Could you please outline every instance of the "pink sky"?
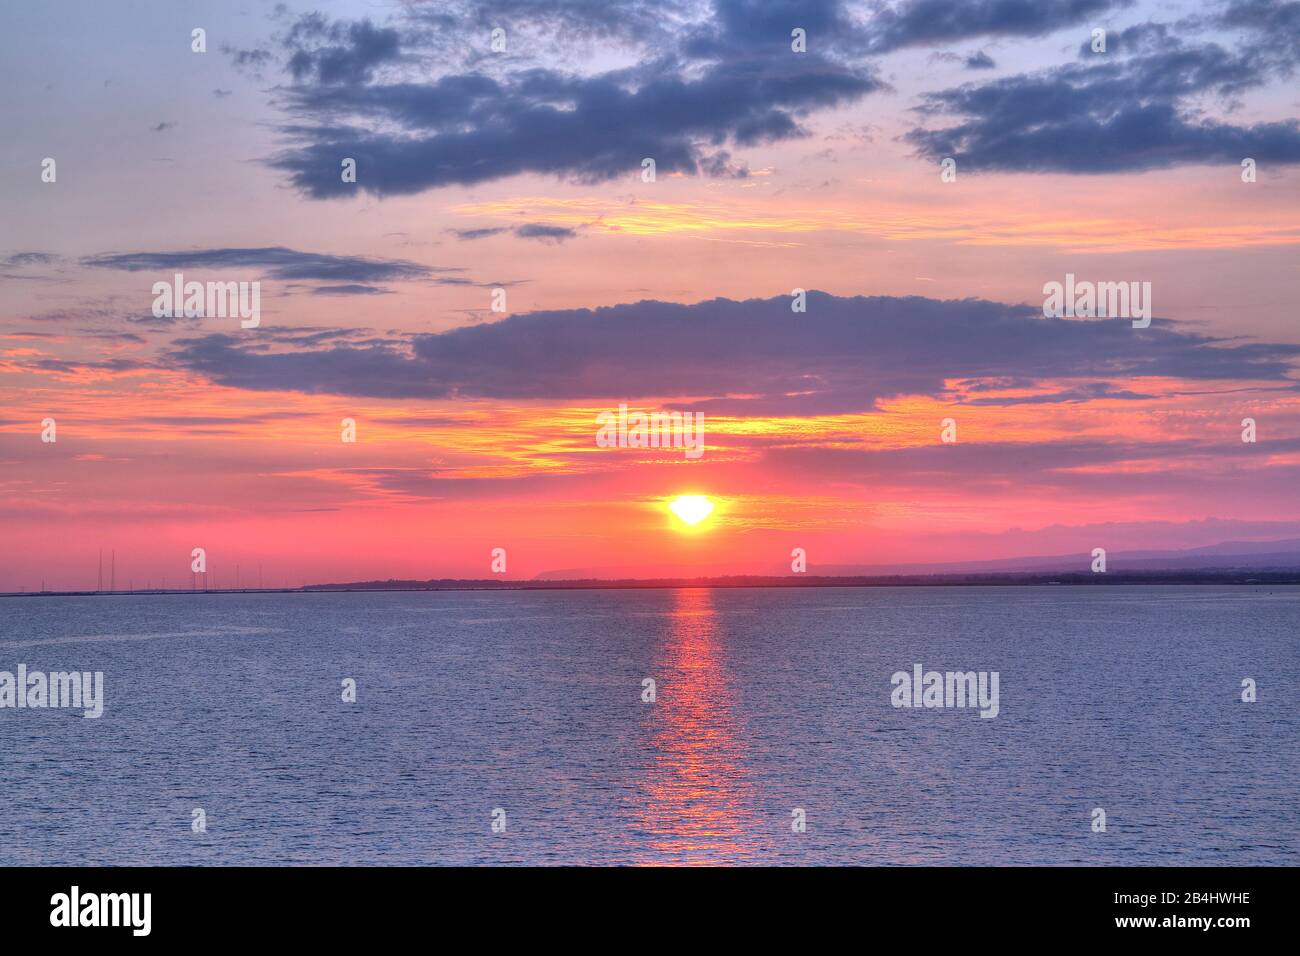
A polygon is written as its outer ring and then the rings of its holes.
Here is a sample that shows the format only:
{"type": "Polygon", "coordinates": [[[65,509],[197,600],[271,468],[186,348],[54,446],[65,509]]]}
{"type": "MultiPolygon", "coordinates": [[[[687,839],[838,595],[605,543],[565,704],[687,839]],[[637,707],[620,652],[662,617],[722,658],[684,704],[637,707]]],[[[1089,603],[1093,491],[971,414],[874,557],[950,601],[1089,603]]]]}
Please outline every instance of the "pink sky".
{"type": "MultiPolygon", "coordinates": [[[[71,38],[50,14],[27,10],[14,79],[14,148],[3,164],[7,228],[0,240],[0,591],[93,587],[99,551],[116,552],[118,587],[188,583],[191,548],[205,547],[217,584],[285,584],[378,578],[489,577],[492,548],[506,548],[510,579],[570,568],[612,575],[780,572],[797,546],[817,565],[890,565],[1300,537],[1297,295],[1300,291],[1300,158],[1261,159],[1254,183],[1223,157],[1103,171],[1018,169],[1005,157],[946,181],[908,132],[955,121],[918,112],[927,95],[973,85],[1070,76],[1093,21],[1063,22],[1037,36],[1007,28],[871,54],[827,53],[836,69],[871,69],[882,87],[838,102],[791,105],[801,134],[750,141],[720,126],[721,143],[745,177],[706,175],[716,145],[691,131],[701,168],[642,181],[638,164],[592,176],[530,168],[464,183],[411,182],[320,197],[269,161],[294,144],[285,124],[337,118],[287,111],[287,91],[310,95],[314,79],[284,73],[292,19],[150,4],[134,21],[88,10],[71,38]],[[177,270],[196,280],[261,281],[261,326],[245,330],[228,318],[151,322],[152,284],[177,270]],[[1069,274],[1097,281],[1149,281],[1157,322],[1141,331],[1120,320],[1043,320],[1043,285],[1069,274]],[[640,410],[701,409],[706,417],[706,453],[597,447],[595,416],[624,402],[640,410]],[[708,494],[716,511],[688,530],[666,508],[680,494],[708,494]],[[189,52],[193,17],[208,23],[210,52],[189,52]],[[270,50],[259,71],[235,65],[238,49],[270,50]],[[973,72],[957,60],[983,49],[997,69],[973,72]],[[787,308],[793,289],[817,290],[805,314],[787,308]],[[44,156],[58,158],[58,182],[40,181],[44,156]],[[357,442],[340,441],[342,418],[356,419],[357,442]],[[1258,442],[1242,443],[1242,418],[1257,421],[1258,442]],[[957,443],[941,442],[942,419],[957,421],[957,443]],[[493,288],[506,289],[507,313],[491,311],[493,288]],[[57,421],[57,442],[41,441],[45,418],[57,421]],[[638,305],[645,300],[685,305],[679,313],[638,305]]],[[[450,74],[508,80],[530,68],[590,83],[613,67],[645,62],[671,39],[590,38],[568,59],[537,24],[519,23],[513,61],[439,66],[405,6],[323,4],[328,22],[391,28],[407,58],[366,62],[347,88],[379,97],[450,74]]],[[[1210,85],[1172,103],[1199,122],[1295,130],[1296,89],[1271,73],[1228,93],[1210,85]]],[[[1098,14],[1113,34],[1170,15],[1141,4],[1098,14]]],[[[1115,69],[1125,76],[1162,48],[1115,46],[1115,69]]],[[[345,29],[307,46],[361,56],[362,43],[345,29]]],[[[1236,54],[1264,41],[1241,31],[1215,41],[1236,54]]],[[[1208,40],[1178,20],[1181,51],[1208,40]]],[[[1088,139],[1055,147],[1084,154],[1105,145],[1088,139]]],[[[863,12],[864,50],[883,43],[863,12]]],[[[707,30],[714,7],[687,4],[707,30]]]]}

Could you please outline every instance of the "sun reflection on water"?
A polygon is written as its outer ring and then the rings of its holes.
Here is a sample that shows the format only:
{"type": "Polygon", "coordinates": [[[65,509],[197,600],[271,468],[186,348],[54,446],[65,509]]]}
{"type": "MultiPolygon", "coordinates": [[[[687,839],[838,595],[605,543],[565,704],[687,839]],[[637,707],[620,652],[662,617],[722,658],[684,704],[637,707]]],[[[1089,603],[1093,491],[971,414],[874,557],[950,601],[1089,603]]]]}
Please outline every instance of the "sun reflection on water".
{"type": "Polygon", "coordinates": [[[655,666],[659,697],[649,717],[651,760],[645,768],[637,790],[635,814],[651,857],[645,862],[703,864],[750,859],[756,848],[756,826],[749,805],[750,788],[745,773],[745,752],[733,713],[734,698],[718,637],[711,589],[679,589],[672,592],[674,601],[668,642],[655,666]]]}

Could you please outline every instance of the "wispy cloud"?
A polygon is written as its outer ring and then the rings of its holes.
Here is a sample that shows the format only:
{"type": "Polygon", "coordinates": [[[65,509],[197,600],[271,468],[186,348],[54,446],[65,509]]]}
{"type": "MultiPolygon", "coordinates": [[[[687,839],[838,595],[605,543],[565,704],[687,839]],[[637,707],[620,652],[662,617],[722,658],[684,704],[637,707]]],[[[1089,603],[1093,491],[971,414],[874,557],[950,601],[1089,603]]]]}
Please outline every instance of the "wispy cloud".
{"type": "Polygon", "coordinates": [[[335,255],[305,252],[283,247],[223,248],[185,251],[114,253],[91,256],[81,260],[86,266],[135,272],[201,268],[259,270],[270,278],[285,280],[313,280],[366,283],[370,282],[421,279],[437,273],[464,271],[458,268],[442,268],[429,266],[407,260],[335,255]]]}
{"type": "Polygon", "coordinates": [[[1036,0],[1024,3],[1001,0],[964,0],[955,3],[944,0],[904,0],[893,4],[880,4],[870,23],[870,49],[880,54],[902,48],[950,43],[978,37],[1038,37],[1133,4],[1134,0],[1036,0]]]}
{"type": "Polygon", "coordinates": [[[577,229],[567,226],[544,223],[526,223],[512,228],[494,227],[460,230],[455,229],[449,230],[461,241],[470,241],[488,238],[508,233],[520,238],[539,240],[545,242],[557,243],[577,237],[577,229]]]}
{"type": "Polygon", "coordinates": [[[964,169],[1083,173],[1113,173],[1196,164],[1237,164],[1247,156],[1261,163],[1300,164],[1300,124],[1295,119],[1239,125],[1204,116],[1193,104],[1197,96],[1233,97],[1293,68],[1292,60],[1262,55],[1257,44],[1229,50],[1214,42],[1185,42],[1166,24],[1144,23],[1111,37],[1104,55],[1094,54],[1086,43],[1080,51],[1081,61],[1034,73],[1017,75],[926,94],[920,111],[931,116],[957,117],[956,125],[938,129],[919,128],[906,135],[922,155],[932,160],[953,156],[964,169]]]}

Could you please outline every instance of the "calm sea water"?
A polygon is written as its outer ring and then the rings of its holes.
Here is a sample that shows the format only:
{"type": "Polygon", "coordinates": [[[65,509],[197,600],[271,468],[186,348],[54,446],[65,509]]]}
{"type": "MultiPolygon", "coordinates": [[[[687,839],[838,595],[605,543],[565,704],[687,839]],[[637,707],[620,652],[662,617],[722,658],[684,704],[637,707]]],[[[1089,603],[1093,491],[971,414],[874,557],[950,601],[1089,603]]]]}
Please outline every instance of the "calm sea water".
{"type": "Polygon", "coordinates": [[[0,864],[438,864],[443,863],[1300,864],[1300,588],[1044,587],[383,593],[0,599],[0,670],[101,670],[107,705],[98,721],[66,711],[0,710],[0,864]],[[894,709],[889,677],[918,663],[929,669],[999,671],[1000,715],[982,720],[976,710],[894,709]],[[1258,702],[1240,702],[1242,677],[1258,681],[1258,702]],[[1090,829],[1095,806],[1107,811],[1107,833],[1090,829]],[[791,832],[793,808],[806,810],[807,832],[791,832]],[[343,703],[341,681],[356,680],[357,702],[343,703]],[[193,809],[206,811],[207,833],[191,831],[193,809]],[[641,701],[645,677],[656,680],[657,702],[641,701]],[[491,831],[495,808],[505,810],[506,832],[491,831]]]}

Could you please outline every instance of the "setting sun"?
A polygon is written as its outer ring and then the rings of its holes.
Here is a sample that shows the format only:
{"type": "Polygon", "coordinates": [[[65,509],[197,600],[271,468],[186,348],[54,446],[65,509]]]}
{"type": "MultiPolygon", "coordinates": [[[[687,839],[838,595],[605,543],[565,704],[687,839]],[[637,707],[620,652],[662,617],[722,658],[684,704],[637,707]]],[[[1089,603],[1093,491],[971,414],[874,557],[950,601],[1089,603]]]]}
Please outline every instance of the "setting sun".
{"type": "Polygon", "coordinates": [[[670,503],[670,508],[675,515],[688,525],[695,525],[707,518],[713,510],[713,504],[707,497],[698,495],[684,495],[676,498],[670,503]]]}

